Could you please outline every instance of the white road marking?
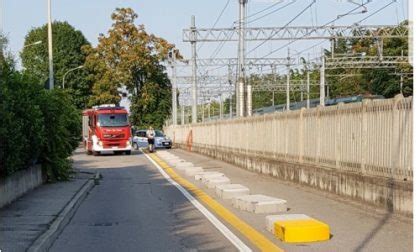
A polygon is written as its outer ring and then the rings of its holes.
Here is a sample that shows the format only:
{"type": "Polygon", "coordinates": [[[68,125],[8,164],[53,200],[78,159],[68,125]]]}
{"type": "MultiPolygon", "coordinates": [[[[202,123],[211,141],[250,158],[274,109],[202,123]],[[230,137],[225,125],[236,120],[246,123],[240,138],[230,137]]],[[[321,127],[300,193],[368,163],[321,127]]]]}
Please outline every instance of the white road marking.
{"type": "Polygon", "coordinates": [[[166,179],[179,190],[180,190],[183,195],[205,216],[226,238],[240,251],[253,251],[244,243],[234,234],[222,223],[210,212],[195,198],[183,187],[171,178],[162,168],[159,164],[158,164],[146,154],[143,152],[150,162],[153,163],[162,175],[166,179]]]}

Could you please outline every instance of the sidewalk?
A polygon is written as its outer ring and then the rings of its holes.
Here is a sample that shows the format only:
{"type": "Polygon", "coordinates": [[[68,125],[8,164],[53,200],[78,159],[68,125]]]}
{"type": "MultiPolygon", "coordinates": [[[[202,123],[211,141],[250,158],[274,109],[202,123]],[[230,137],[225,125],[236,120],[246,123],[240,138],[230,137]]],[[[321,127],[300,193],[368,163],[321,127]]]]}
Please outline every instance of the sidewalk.
{"type": "Polygon", "coordinates": [[[206,171],[215,171],[223,173],[230,179],[232,184],[241,184],[249,188],[252,194],[262,194],[287,200],[288,209],[287,213],[305,214],[325,222],[330,226],[332,237],[329,241],[312,243],[293,244],[281,242],[265,229],[265,214],[257,214],[238,210],[232,206],[231,201],[220,199],[216,194],[214,189],[209,189],[192,177],[175,168],[180,175],[207,193],[229,210],[261,232],[279,246],[287,251],[413,251],[413,223],[411,218],[395,216],[358,203],[354,203],[334,195],[330,195],[313,189],[248,171],[227,163],[205,156],[178,149],[168,151],[202,168],[206,171]]]}
{"type": "Polygon", "coordinates": [[[25,195],[4,208],[0,209],[0,251],[5,252],[26,251],[40,235],[47,231],[50,226],[60,213],[88,181],[94,175],[81,172],[77,172],[71,180],[67,182],[62,182],[51,184],[45,184],[30,192],[25,195]]]}

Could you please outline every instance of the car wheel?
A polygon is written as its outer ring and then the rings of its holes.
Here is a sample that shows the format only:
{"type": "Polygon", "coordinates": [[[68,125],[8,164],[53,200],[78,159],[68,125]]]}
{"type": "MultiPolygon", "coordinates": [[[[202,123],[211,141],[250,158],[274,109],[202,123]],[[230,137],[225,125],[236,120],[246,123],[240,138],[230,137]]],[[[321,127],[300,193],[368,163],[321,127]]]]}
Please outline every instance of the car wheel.
{"type": "Polygon", "coordinates": [[[165,148],[167,149],[171,149],[173,147],[170,146],[168,147],[165,148]]]}
{"type": "Polygon", "coordinates": [[[139,147],[137,143],[134,143],[133,146],[134,149],[137,150],[139,149],[139,147]]]}

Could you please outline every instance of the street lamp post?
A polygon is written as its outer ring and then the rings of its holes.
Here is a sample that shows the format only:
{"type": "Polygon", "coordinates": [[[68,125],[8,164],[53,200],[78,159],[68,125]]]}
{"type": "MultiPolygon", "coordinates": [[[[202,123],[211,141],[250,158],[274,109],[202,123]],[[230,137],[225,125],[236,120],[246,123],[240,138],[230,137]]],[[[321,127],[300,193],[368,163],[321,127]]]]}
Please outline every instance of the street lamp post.
{"type": "Polygon", "coordinates": [[[71,69],[64,73],[66,74],[63,75],[62,88],[63,90],[65,86],[65,78],[68,73],[82,68],[85,66],[82,65],[71,69]]]}
{"type": "Polygon", "coordinates": [[[40,41],[37,41],[33,43],[25,45],[22,47],[24,48],[32,46],[41,44],[42,43],[41,39],[40,41]]]}
{"type": "Polygon", "coordinates": [[[47,0],[48,2],[48,55],[49,61],[48,59],[49,65],[49,88],[51,91],[54,87],[54,76],[53,65],[52,38],[52,33],[51,14],[51,0],[47,0]]]}

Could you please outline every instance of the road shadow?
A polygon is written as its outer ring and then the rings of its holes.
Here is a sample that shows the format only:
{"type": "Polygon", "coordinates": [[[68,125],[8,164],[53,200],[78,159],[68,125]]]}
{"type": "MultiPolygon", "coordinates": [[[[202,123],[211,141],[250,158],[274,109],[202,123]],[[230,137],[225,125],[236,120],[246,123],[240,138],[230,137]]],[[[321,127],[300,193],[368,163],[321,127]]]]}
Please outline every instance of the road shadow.
{"type": "Polygon", "coordinates": [[[100,168],[102,178],[99,185],[94,188],[82,204],[68,226],[60,236],[50,251],[72,251],[76,250],[111,251],[132,251],[136,249],[146,251],[195,251],[200,250],[223,251],[236,251],[232,245],[191,203],[178,189],[168,182],[148,160],[142,158],[142,153],[138,151],[129,156],[112,155],[90,156],[74,161],[77,166],[89,170],[100,168]],[[138,158],[138,165],[134,165],[134,158],[138,158]]]}

